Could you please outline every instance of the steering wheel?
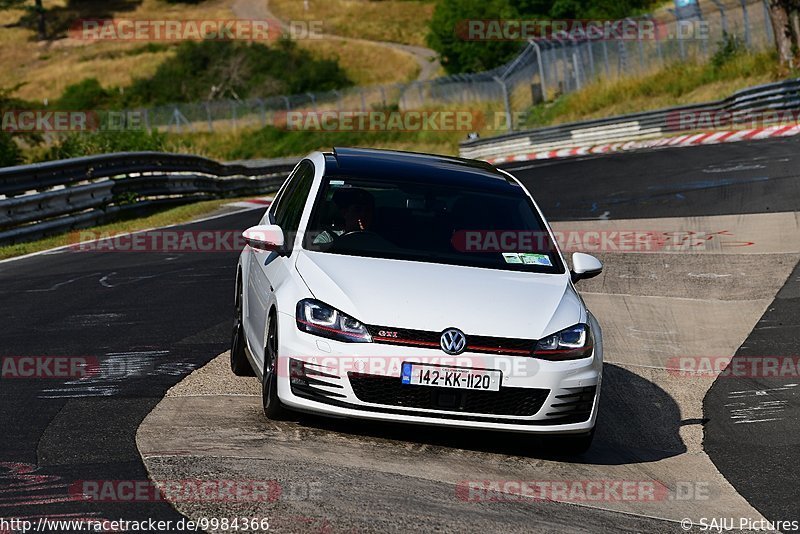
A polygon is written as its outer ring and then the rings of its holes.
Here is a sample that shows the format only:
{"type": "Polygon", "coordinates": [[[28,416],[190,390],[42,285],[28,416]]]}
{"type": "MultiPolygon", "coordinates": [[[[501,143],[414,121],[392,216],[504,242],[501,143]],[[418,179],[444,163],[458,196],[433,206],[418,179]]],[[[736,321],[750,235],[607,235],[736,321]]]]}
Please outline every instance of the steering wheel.
{"type": "Polygon", "coordinates": [[[371,230],[352,230],[354,231],[347,232],[337,237],[339,238],[339,239],[353,235],[365,235],[369,234],[380,237],[380,235],[375,232],[371,230]]]}

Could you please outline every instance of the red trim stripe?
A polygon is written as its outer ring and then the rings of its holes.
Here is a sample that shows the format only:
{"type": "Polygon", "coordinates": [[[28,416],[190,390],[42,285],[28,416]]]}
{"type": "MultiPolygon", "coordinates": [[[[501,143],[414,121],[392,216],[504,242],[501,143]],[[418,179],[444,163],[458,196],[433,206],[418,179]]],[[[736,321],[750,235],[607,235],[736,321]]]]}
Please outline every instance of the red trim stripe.
{"type": "Polygon", "coordinates": [[[479,346],[473,346],[469,345],[471,346],[467,346],[467,350],[486,351],[501,353],[516,354],[530,354],[532,351],[521,349],[509,349],[489,347],[479,346]]]}
{"type": "Polygon", "coordinates": [[[430,342],[397,338],[373,337],[373,341],[379,341],[392,344],[410,344],[415,345],[435,347],[439,347],[439,344],[434,342],[430,342]]]}

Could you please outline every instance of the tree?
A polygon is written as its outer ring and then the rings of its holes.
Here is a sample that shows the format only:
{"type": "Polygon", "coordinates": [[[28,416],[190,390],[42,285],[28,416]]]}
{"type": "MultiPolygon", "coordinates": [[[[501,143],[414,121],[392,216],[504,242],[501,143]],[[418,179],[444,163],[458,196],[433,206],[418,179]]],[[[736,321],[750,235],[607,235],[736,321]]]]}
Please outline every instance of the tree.
{"type": "Polygon", "coordinates": [[[46,11],[41,0],[34,0],[33,5],[29,5],[29,0],[0,0],[0,10],[13,9],[26,9],[35,15],[37,19],[37,31],[39,40],[43,40],[47,39],[45,17],[46,11]]]}
{"type": "Polygon", "coordinates": [[[428,45],[439,53],[442,64],[449,73],[475,72],[492,69],[512,59],[521,49],[522,41],[485,40],[472,40],[465,38],[467,21],[494,21],[506,19],[546,20],[559,19],[619,19],[634,15],[652,7],[659,0],[438,0],[429,26],[428,45]]]}
{"type": "Polygon", "coordinates": [[[430,32],[427,39],[428,45],[439,53],[442,65],[448,73],[473,72],[487,70],[502,64],[511,59],[519,52],[522,45],[519,41],[487,40],[468,40],[458,33],[467,20],[519,19],[519,12],[510,4],[509,0],[440,0],[436,5],[432,18],[429,24],[430,32]]]}
{"type": "Polygon", "coordinates": [[[781,66],[793,68],[797,65],[797,54],[800,49],[800,9],[800,0],[769,0],[769,13],[779,59],[781,66]]]}

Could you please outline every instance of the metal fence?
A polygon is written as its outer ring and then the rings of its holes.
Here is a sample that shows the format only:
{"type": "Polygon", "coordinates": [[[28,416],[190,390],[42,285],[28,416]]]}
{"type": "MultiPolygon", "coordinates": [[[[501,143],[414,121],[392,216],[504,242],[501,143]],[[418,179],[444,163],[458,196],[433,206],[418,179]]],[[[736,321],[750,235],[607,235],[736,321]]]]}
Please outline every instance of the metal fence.
{"type": "Polygon", "coordinates": [[[664,109],[564,124],[507,134],[496,137],[462,142],[459,155],[466,158],[493,159],[514,156],[532,160],[539,154],[549,158],[548,152],[580,147],[588,148],[595,144],[634,141],[703,130],[704,134],[696,137],[709,137],[705,123],[714,121],[718,128],[736,131],[751,127],[793,129],[797,126],[797,112],[800,108],[800,79],[790,79],[785,81],[762,85],[742,90],[725,99],[713,102],[672,107],[664,109]]]}
{"type": "Polygon", "coordinates": [[[337,91],[298,94],[260,99],[216,101],[173,105],[138,110],[144,127],[179,132],[204,132],[266,126],[280,122],[280,115],[290,111],[351,111],[439,109],[443,107],[492,105],[506,114],[505,126],[510,132],[524,125],[525,114],[535,103],[577,90],[598,79],[614,80],[647,74],[668,64],[693,60],[706,61],[718,50],[724,34],[736,37],[748,50],[757,51],[772,47],[773,38],[766,0],[710,0],[702,4],[703,9],[690,19],[682,17],[672,9],[636,19],[651,21],[657,29],[655,38],[630,40],[618,39],[594,40],[574,36],[570,38],[533,41],[521,46],[521,53],[507,64],[487,72],[447,76],[423,82],[350,88],[337,91]]]}
{"type": "Polygon", "coordinates": [[[261,194],[276,191],[297,162],[294,158],[259,162],[255,165],[225,164],[197,156],[148,152],[109,154],[12,167],[0,169],[0,245],[19,243],[74,229],[90,227],[124,214],[134,214],[147,209],[209,199],[261,194]]]}

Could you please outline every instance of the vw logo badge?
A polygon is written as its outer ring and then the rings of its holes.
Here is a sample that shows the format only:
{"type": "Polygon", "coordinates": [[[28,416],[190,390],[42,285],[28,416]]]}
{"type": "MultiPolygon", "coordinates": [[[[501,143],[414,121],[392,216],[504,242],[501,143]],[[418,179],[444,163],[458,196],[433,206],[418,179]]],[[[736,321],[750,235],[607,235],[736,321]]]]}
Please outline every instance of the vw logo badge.
{"type": "Polygon", "coordinates": [[[445,353],[452,355],[456,355],[464,352],[466,345],[466,338],[463,332],[454,328],[450,328],[443,332],[440,339],[440,346],[445,353]]]}

